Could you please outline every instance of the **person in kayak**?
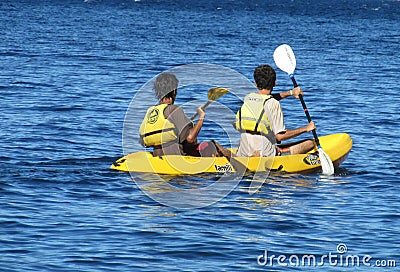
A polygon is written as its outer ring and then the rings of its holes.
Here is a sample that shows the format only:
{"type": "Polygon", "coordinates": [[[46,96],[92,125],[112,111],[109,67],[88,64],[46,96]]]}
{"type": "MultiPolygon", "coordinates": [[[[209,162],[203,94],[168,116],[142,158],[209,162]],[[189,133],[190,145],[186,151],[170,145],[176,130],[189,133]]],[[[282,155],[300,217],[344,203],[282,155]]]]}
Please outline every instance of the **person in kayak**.
{"type": "Polygon", "coordinates": [[[285,127],[282,109],[279,101],[280,99],[292,96],[299,99],[299,94],[303,94],[301,88],[297,87],[292,90],[278,94],[271,94],[276,84],[276,72],[270,65],[259,65],[254,72],[254,79],[258,92],[254,92],[246,95],[242,106],[237,113],[234,125],[235,129],[241,132],[241,136],[236,156],[264,156],[283,155],[305,153],[313,149],[315,145],[313,140],[305,140],[285,145],[277,145],[282,141],[294,138],[304,133],[309,132],[316,128],[314,122],[310,122],[306,126],[290,130],[285,127]]]}
{"type": "Polygon", "coordinates": [[[198,143],[197,137],[203,125],[205,114],[201,106],[196,109],[199,117],[195,124],[186,116],[182,108],[174,104],[177,94],[178,84],[178,80],[174,74],[168,73],[162,73],[156,79],[154,85],[155,95],[159,101],[158,105],[150,107],[147,111],[146,115],[140,127],[140,143],[144,146],[149,147],[153,147],[153,156],[172,155],[180,155],[201,156],[208,157],[220,155],[220,151],[217,151],[214,141],[198,143]]]}

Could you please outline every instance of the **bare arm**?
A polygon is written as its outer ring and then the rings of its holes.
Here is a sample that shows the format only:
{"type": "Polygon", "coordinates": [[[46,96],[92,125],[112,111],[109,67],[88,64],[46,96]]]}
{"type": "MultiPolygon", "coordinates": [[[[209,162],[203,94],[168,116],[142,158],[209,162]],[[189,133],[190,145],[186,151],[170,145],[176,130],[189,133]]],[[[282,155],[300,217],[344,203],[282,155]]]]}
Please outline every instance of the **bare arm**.
{"type": "Polygon", "coordinates": [[[197,112],[199,116],[199,118],[195,125],[191,128],[190,128],[188,136],[186,137],[186,141],[189,143],[195,143],[197,139],[197,137],[202,127],[204,121],[205,115],[204,111],[203,111],[202,107],[197,108],[197,112]]]}
{"type": "Polygon", "coordinates": [[[279,101],[279,100],[292,96],[298,99],[300,94],[304,95],[304,94],[300,87],[297,87],[293,89],[285,92],[281,92],[277,94],[272,94],[272,95],[275,99],[279,101]]]}
{"type": "Polygon", "coordinates": [[[298,136],[304,133],[309,132],[315,129],[316,129],[316,127],[313,121],[307,125],[303,127],[291,130],[287,130],[276,134],[275,136],[278,141],[288,140],[298,136]]]}

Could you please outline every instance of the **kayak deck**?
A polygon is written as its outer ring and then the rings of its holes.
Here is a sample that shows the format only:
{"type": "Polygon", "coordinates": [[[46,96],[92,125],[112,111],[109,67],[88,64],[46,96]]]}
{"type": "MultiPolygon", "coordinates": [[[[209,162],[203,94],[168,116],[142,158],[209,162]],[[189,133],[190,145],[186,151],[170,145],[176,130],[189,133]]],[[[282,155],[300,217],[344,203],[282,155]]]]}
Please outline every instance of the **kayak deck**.
{"type": "MultiPolygon", "coordinates": [[[[235,172],[235,165],[240,164],[246,167],[248,171],[254,172],[265,171],[306,172],[316,171],[322,168],[318,157],[317,148],[306,154],[300,154],[283,156],[267,157],[236,157],[232,158],[232,164],[226,157],[200,157],[173,155],[160,156],[154,157],[151,152],[142,151],[129,154],[117,160],[111,165],[111,169],[128,172],[135,172],[165,174],[175,175],[207,173],[214,173],[235,172]]],[[[352,141],[350,137],[347,133],[338,133],[319,137],[320,143],[322,148],[329,156],[333,162],[336,168],[345,160],[352,147],[352,141]]],[[[231,151],[236,153],[236,147],[231,151]]]]}

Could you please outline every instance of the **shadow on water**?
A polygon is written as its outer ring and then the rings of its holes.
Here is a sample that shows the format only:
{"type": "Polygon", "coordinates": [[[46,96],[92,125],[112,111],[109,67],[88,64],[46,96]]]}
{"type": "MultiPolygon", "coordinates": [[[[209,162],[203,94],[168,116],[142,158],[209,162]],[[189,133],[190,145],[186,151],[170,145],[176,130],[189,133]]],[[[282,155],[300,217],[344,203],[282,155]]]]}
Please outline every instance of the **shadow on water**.
{"type": "Polygon", "coordinates": [[[359,175],[366,174],[369,172],[365,170],[359,171],[349,170],[346,168],[339,167],[339,168],[335,170],[335,172],[334,176],[337,177],[342,176],[346,176],[359,175]]]}
{"type": "Polygon", "coordinates": [[[24,183],[31,182],[35,183],[39,182],[44,183],[59,183],[82,184],[89,184],[108,183],[111,179],[116,180],[121,180],[119,175],[116,172],[109,170],[110,162],[115,158],[107,157],[99,157],[97,158],[70,158],[58,159],[38,158],[34,161],[19,160],[18,158],[14,159],[7,159],[3,160],[4,171],[3,175],[8,176],[15,182],[20,182],[24,183]]]}

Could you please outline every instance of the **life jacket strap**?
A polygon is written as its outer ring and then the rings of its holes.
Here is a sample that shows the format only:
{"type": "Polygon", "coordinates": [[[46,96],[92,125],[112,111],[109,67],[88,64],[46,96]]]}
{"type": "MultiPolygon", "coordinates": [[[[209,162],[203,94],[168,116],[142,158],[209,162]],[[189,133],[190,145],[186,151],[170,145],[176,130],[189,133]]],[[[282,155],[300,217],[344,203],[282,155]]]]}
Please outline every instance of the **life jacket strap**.
{"type": "Polygon", "coordinates": [[[263,108],[257,121],[255,126],[254,130],[256,133],[259,125],[259,123],[260,123],[265,112],[265,107],[264,109],[265,104],[268,100],[272,98],[272,96],[270,96],[270,97],[264,100],[263,104],[263,108]]]}
{"type": "Polygon", "coordinates": [[[165,132],[168,132],[175,129],[173,128],[170,128],[166,129],[158,130],[147,133],[144,134],[143,137],[151,136],[152,135],[165,132]]]}

